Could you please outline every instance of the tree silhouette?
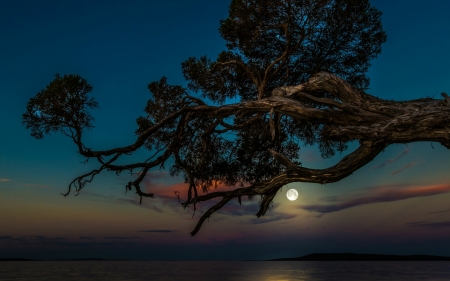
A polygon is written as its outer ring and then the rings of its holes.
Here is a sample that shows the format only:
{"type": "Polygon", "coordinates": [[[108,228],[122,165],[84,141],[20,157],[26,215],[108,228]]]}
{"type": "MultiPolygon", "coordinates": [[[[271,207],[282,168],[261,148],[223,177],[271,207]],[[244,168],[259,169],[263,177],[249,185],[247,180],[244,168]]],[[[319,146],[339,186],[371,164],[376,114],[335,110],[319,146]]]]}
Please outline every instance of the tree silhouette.
{"type": "Polygon", "coordinates": [[[370,82],[366,74],[371,60],[379,54],[386,37],[381,24],[381,12],[370,6],[369,0],[233,0],[230,5],[228,18],[220,22],[220,33],[227,43],[227,50],[219,54],[215,61],[205,57],[187,59],[182,65],[183,73],[188,82],[188,88],[168,84],[165,77],[147,85],[152,95],[145,108],[145,115],[137,119],[136,141],[130,145],[107,150],[93,150],[82,142],[83,130],[91,128],[93,119],[87,110],[98,106],[95,100],[87,96],[93,88],[79,75],[56,76],[52,82],[29,101],[22,121],[34,137],[41,138],[52,132],[61,132],[73,140],[82,156],[99,161],[98,168],[76,178],[69,185],[67,196],[74,187],[77,193],[98,174],[104,170],[119,173],[127,171],[136,173],[137,177],[125,187],[128,191],[134,189],[140,197],[154,197],[153,193],[143,192],[140,185],[150,168],[162,167],[171,158],[170,175],[183,175],[188,187],[185,201],[177,194],[183,208],[216,198],[221,200],[202,215],[191,234],[195,235],[209,216],[235,198],[261,196],[258,218],[265,214],[281,186],[294,182],[330,183],[341,180],[366,164],[390,144],[420,141],[436,141],[450,149],[449,126],[450,98],[443,93],[445,100],[423,99],[400,102],[383,100],[363,92],[370,82]],[[323,169],[307,169],[298,161],[300,145],[317,144],[324,159],[345,150],[349,141],[359,141],[359,147],[333,166],[323,169]],[[117,165],[117,160],[143,147],[149,150],[149,157],[141,162],[117,165]],[[228,191],[215,191],[218,182],[235,188],[228,191]]]}

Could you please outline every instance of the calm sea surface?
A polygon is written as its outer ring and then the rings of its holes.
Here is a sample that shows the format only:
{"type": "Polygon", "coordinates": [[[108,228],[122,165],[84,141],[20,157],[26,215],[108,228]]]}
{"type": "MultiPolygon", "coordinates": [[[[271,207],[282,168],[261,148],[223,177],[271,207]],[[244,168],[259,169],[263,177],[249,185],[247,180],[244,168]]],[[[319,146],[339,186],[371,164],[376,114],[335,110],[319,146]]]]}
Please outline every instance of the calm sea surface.
{"type": "Polygon", "coordinates": [[[58,261],[36,261],[34,262],[0,262],[0,280],[59,280],[109,280],[180,280],[187,281],[212,280],[216,281],[253,280],[257,281],[274,280],[278,281],[299,280],[311,281],[328,280],[338,281],[343,280],[388,280],[403,281],[425,280],[429,281],[440,280],[450,280],[450,262],[329,262],[283,261],[220,261],[204,262],[190,261],[186,262],[178,261],[58,261]]]}

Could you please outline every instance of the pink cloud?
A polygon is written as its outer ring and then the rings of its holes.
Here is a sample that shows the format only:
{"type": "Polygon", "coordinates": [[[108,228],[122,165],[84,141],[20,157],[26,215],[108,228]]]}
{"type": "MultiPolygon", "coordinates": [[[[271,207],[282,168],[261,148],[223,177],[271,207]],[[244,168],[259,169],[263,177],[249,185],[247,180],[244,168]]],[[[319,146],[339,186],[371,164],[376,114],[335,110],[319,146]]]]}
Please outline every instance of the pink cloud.
{"type": "MultiPolygon", "coordinates": [[[[176,183],[167,184],[168,181],[173,181],[174,178],[166,172],[156,173],[160,171],[155,172],[148,173],[144,179],[145,191],[149,193],[153,193],[157,196],[175,197],[175,192],[180,192],[181,198],[186,197],[190,185],[181,181],[176,183]]],[[[212,185],[209,190],[209,192],[224,191],[232,190],[236,188],[240,187],[239,182],[235,187],[226,185],[219,181],[212,181],[212,185]]],[[[198,195],[205,194],[202,190],[198,190],[198,195]]]]}
{"type": "Polygon", "coordinates": [[[404,170],[413,166],[417,163],[414,162],[412,163],[411,163],[407,165],[406,165],[399,169],[391,173],[391,175],[394,175],[403,171],[404,170]]]}
{"type": "MultiPolygon", "coordinates": [[[[155,194],[155,200],[160,199],[162,203],[177,212],[184,212],[182,207],[175,194],[175,192],[180,192],[180,201],[187,199],[187,193],[189,185],[183,182],[180,182],[172,184],[167,184],[163,182],[146,182],[145,191],[151,193],[155,194]]],[[[247,197],[242,197],[242,204],[239,204],[237,199],[232,200],[216,213],[233,217],[240,216],[244,216],[249,215],[254,216],[258,212],[259,206],[258,202],[255,200],[252,201],[247,199],[247,197]]],[[[257,219],[255,218],[248,221],[248,223],[255,224],[266,223],[275,221],[293,219],[295,215],[284,214],[272,211],[268,213],[262,218],[257,219]]],[[[208,201],[196,204],[196,214],[201,214],[215,203],[217,203],[221,198],[215,198],[208,201]]],[[[217,184],[217,188],[213,187],[211,188],[210,192],[233,190],[235,187],[226,186],[225,184],[218,182],[217,184]]],[[[198,191],[199,195],[206,194],[202,191],[198,191]]],[[[191,210],[193,211],[193,206],[191,206],[191,210]]]]}

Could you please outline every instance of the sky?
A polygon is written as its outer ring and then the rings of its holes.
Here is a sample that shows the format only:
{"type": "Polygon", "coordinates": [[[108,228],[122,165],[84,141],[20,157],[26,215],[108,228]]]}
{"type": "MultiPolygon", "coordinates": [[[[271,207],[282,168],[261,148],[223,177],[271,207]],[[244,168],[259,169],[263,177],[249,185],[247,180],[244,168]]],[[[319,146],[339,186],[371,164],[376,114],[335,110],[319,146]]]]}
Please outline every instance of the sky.
{"type": "MultiPolygon", "coordinates": [[[[254,260],[293,257],[322,252],[344,252],[406,255],[411,254],[450,255],[450,151],[435,142],[392,145],[367,165],[340,182],[326,185],[295,183],[283,187],[274,200],[274,206],[264,217],[256,218],[258,199],[244,201],[242,206],[233,201],[211,217],[194,238],[189,235],[208,203],[202,204],[196,213],[181,207],[173,192],[187,190],[182,178],[171,178],[165,170],[151,170],[145,181],[146,190],[156,193],[155,199],[145,199],[139,206],[139,197],[132,192],[125,193],[125,185],[131,176],[102,173],[78,195],[61,196],[74,178],[96,167],[93,163],[83,164],[74,144],[62,135],[54,134],[41,140],[32,138],[21,122],[27,101],[50,82],[56,74],[80,74],[95,88],[92,93],[101,108],[94,110],[95,128],[84,136],[86,144],[94,149],[105,149],[131,144],[135,140],[136,118],[142,114],[149,95],[147,84],[165,75],[170,83],[186,85],[181,72],[181,62],[192,56],[206,55],[212,59],[226,47],[218,32],[219,20],[227,17],[228,1],[219,0],[123,1],[59,1],[0,1],[0,211],[0,258],[62,259],[83,258],[166,260],[254,260]],[[285,192],[294,187],[300,194],[296,201],[288,201],[285,192]]],[[[371,79],[369,93],[385,99],[404,100],[426,97],[440,98],[440,92],[450,92],[450,36],[449,2],[437,0],[372,0],[371,4],[383,12],[382,21],[388,37],[380,55],[373,62],[368,74],[371,79]]],[[[323,161],[316,147],[303,147],[299,158],[305,167],[323,168],[334,164],[352,150],[323,161]]],[[[147,156],[149,152],[140,151],[128,159],[136,161],[147,156]]]]}

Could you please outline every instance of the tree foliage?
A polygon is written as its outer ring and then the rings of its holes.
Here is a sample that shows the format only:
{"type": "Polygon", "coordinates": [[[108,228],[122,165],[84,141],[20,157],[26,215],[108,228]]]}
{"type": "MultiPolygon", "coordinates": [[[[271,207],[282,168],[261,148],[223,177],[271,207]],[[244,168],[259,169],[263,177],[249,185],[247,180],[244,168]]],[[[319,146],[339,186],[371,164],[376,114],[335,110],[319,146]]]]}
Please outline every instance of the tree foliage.
{"type": "Polygon", "coordinates": [[[28,103],[26,112],[23,116],[23,121],[27,129],[31,129],[31,135],[36,138],[41,139],[46,134],[53,132],[61,132],[72,137],[78,134],[81,136],[81,132],[85,129],[92,128],[93,119],[87,110],[98,107],[97,102],[92,97],[88,97],[88,93],[92,92],[92,86],[89,85],[86,80],[77,75],[65,75],[62,77],[56,74],[54,80],[44,89],[37,93],[35,97],[31,98],[28,103]]]}
{"type": "Polygon", "coordinates": [[[151,96],[144,110],[145,114],[137,119],[136,141],[130,145],[107,150],[91,150],[82,141],[83,130],[92,128],[92,118],[86,109],[97,107],[97,103],[86,95],[93,89],[84,79],[75,75],[59,76],[29,101],[23,121],[34,137],[40,138],[53,131],[60,131],[72,138],[78,148],[79,153],[88,159],[97,159],[99,168],[73,179],[65,196],[74,188],[78,192],[99,173],[105,170],[119,173],[125,171],[137,172],[137,178],[125,186],[129,190],[134,189],[140,197],[154,197],[152,193],[142,190],[140,185],[149,170],[164,165],[169,158],[173,160],[170,170],[172,175],[182,175],[188,185],[187,195],[177,195],[186,199],[180,203],[185,207],[215,198],[222,199],[202,215],[192,234],[197,233],[205,219],[234,198],[261,196],[260,209],[256,216],[263,216],[281,186],[294,182],[328,183],[338,181],[368,163],[389,144],[428,140],[439,142],[450,148],[448,129],[449,97],[444,93],[445,100],[425,99],[403,102],[381,100],[364,92],[370,82],[366,74],[371,60],[379,54],[386,37],[381,24],[381,12],[370,5],[368,0],[233,0],[230,5],[228,18],[220,22],[220,33],[227,43],[226,48],[215,60],[205,57],[187,59],[182,65],[183,74],[188,82],[188,87],[170,85],[165,77],[148,85],[151,96]],[[359,141],[359,147],[334,166],[321,170],[305,168],[298,160],[301,145],[318,144],[323,157],[330,157],[337,151],[344,151],[349,141],[359,141]],[[143,146],[149,150],[149,157],[141,162],[117,164],[123,155],[132,153],[143,146]],[[235,188],[228,191],[214,191],[218,182],[235,188]]]}

